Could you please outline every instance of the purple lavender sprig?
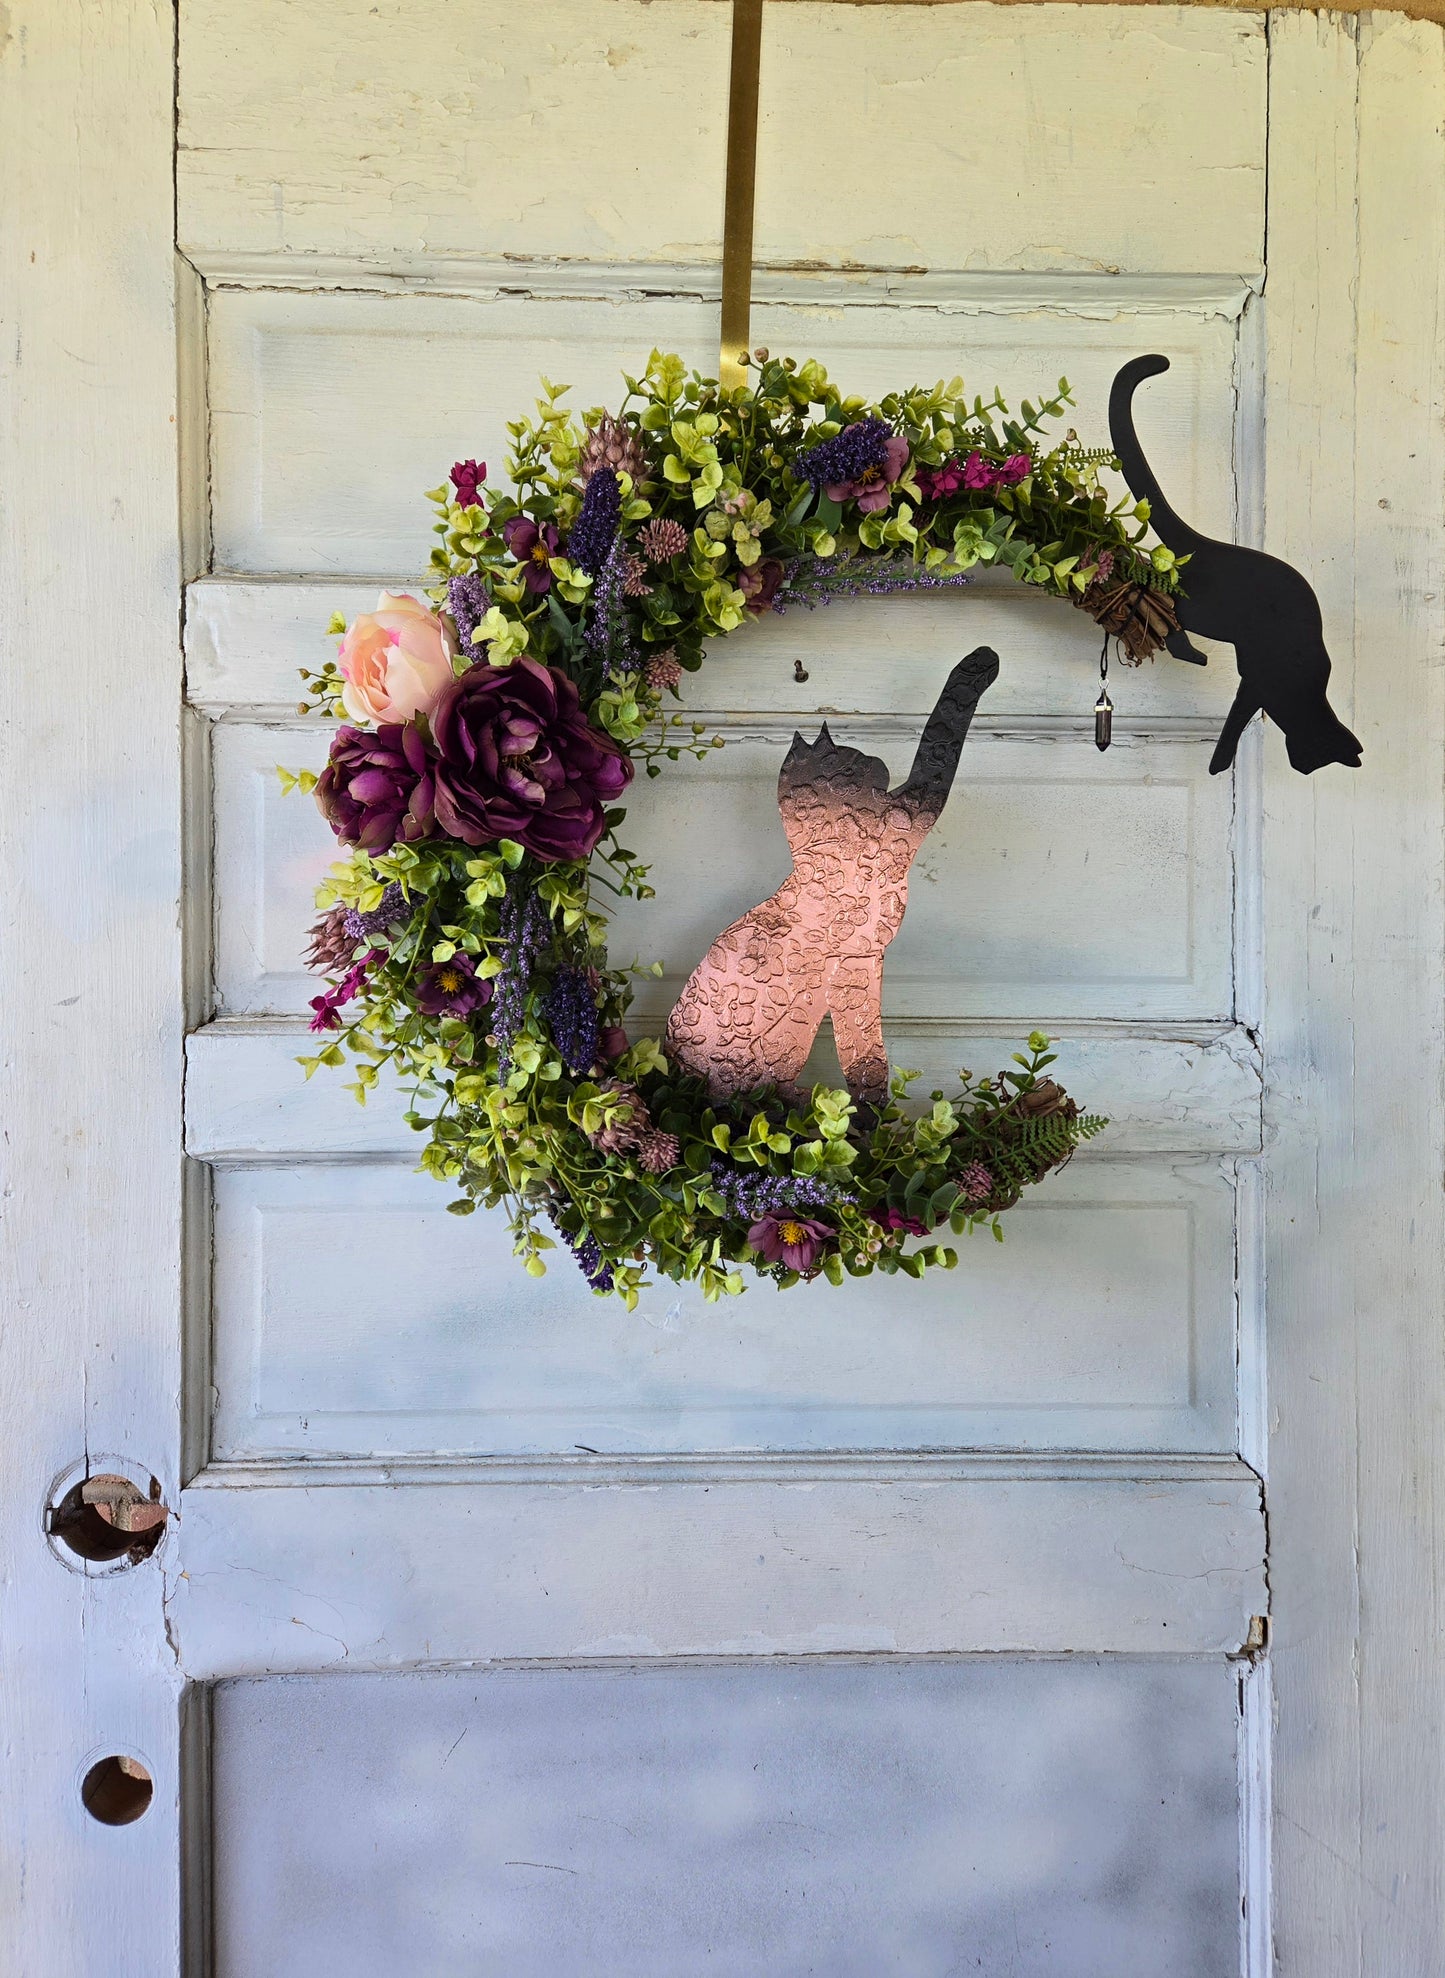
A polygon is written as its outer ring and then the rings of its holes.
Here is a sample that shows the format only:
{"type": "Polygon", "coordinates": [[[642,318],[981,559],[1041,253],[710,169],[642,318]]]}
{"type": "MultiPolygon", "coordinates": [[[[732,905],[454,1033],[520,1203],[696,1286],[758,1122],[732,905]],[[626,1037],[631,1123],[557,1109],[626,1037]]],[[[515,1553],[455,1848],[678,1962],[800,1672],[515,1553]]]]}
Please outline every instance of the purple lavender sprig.
{"type": "Polygon", "coordinates": [[[545,904],[530,886],[510,888],[500,912],[500,937],[504,944],[501,970],[495,979],[491,1033],[497,1047],[500,1075],[505,1078],[511,1070],[510,1046],[525,1020],[527,996],[539,952],[550,931],[550,918],[545,904]]]}
{"type": "Polygon", "coordinates": [[[835,437],[813,447],[798,457],[797,472],[816,487],[854,483],[869,468],[884,464],[886,444],[892,433],[885,421],[875,416],[850,425],[835,437]]]}
{"type": "Polygon", "coordinates": [[[588,1283],[597,1292],[611,1292],[614,1281],[613,1269],[603,1259],[599,1242],[589,1231],[584,1235],[569,1234],[558,1218],[563,1205],[559,1204],[557,1208],[548,1213],[559,1236],[571,1252],[588,1283]]]}
{"type": "Polygon", "coordinates": [[[758,1171],[751,1173],[716,1158],[710,1165],[714,1189],[726,1203],[730,1217],[750,1226],[764,1217],[806,1210],[855,1204],[856,1196],[838,1185],[813,1176],[785,1176],[758,1171]]]}
{"type": "Polygon", "coordinates": [[[917,591],[927,592],[961,588],[974,581],[970,572],[940,574],[908,559],[888,556],[863,558],[846,555],[828,559],[799,558],[789,562],[770,608],[781,616],[792,603],[812,610],[840,598],[893,595],[917,591]]]}
{"type": "Polygon", "coordinates": [[[613,547],[620,521],[621,494],[617,474],[610,468],[602,468],[593,473],[585,488],[579,515],[569,534],[567,548],[569,559],[595,578],[599,576],[613,547]]]}
{"type": "Polygon", "coordinates": [[[599,1017],[594,991],[585,972],[574,968],[558,969],[543,1005],[543,1012],[559,1054],[570,1070],[578,1074],[590,1071],[597,1062],[600,1050],[599,1017]]]}
{"type": "Polygon", "coordinates": [[[463,655],[471,661],[482,657],[472,642],[472,635],[490,607],[491,602],[484,580],[476,572],[452,577],[448,585],[448,608],[457,628],[459,642],[463,655]]]}
{"type": "Polygon", "coordinates": [[[613,542],[594,584],[591,614],[584,636],[587,644],[614,676],[637,671],[640,663],[633,640],[624,589],[628,574],[629,558],[620,537],[613,542]]]}

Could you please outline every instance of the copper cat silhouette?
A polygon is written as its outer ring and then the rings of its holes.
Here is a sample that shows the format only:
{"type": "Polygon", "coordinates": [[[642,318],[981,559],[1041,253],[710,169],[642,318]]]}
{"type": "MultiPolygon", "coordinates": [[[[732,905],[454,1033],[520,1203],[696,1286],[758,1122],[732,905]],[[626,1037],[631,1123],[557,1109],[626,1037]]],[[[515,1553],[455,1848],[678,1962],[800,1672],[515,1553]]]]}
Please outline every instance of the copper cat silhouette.
{"type": "Polygon", "coordinates": [[[768,1085],[794,1092],[824,1016],[831,1015],[839,1062],[852,1095],[875,1103],[887,1097],[889,1071],[881,1011],[883,957],[904,916],[911,863],[947,801],[977,702],[999,674],[997,654],[981,647],[955,666],[925,727],[910,774],[893,792],[885,762],[834,742],[826,725],[811,745],[796,734],[779,776],[778,798],[794,869],[775,893],[720,933],[686,984],[667,1022],[666,1049],[672,1062],[705,1078],[715,1099],[768,1085]]]}

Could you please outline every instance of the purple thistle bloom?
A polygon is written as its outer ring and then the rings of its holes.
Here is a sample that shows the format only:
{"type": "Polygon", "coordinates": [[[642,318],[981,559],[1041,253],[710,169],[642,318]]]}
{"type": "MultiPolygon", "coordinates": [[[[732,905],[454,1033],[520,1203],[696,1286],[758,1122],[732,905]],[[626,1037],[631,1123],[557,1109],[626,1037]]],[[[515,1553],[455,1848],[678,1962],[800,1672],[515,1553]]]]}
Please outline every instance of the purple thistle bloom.
{"type": "Polygon", "coordinates": [[[599,576],[616,539],[620,518],[620,485],[616,473],[609,467],[595,472],[587,482],[579,515],[569,535],[567,549],[570,560],[595,578],[599,576]]]}
{"type": "Polygon", "coordinates": [[[885,463],[887,444],[892,435],[886,421],[873,417],[850,425],[834,438],[816,445],[800,456],[797,464],[800,474],[816,487],[855,482],[870,468],[879,468],[885,463]]]}
{"type": "Polygon", "coordinates": [[[345,935],[354,945],[364,940],[371,941],[384,937],[392,924],[410,919],[410,912],[402,886],[396,882],[390,882],[376,908],[364,913],[352,907],[346,910],[343,924],[345,935]]]}
{"type": "Polygon", "coordinates": [[[715,1159],[711,1164],[713,1187],[726,1203],[731,1218],[750,1225],[766,1218],[794,1214],[800,1210],[852,1205],[857,1197],[835,1184],[813,1176],[785,1176],[756,1170],[749,1172],[727,1162],[715,1159]]]}
{"type": "Polygon", "coordinates": [[[472,644],[472,635],[489,608],[491,602],[483,578],[477,573],[451,577],[448,586],[448,608],[456,625],[461,653],[470,660],[479,657],[478,649],[472,644]]]}
{"type": "Polygon", "coordinates": [[[492,1035],[499,1053],[499,1071],[504,1078],[511,1069],[510,1046],[525,1020],[527,996],[539,951],[550,930],[550,918],[545,903],[529,888],[509,889],[500,914],[500,936],[505,945],[501,972],[492,980],[494,989],[492,1035]]]}
{"type": "Polygon", "coordinates": [[[562,968],[557,973],[543,1005],[543,1012],[560,1055],[570,1070],[578,1074],[586,1073],[597,1063],[600,1047],[598,1013],[594,992],[584,972],[573,968],[562,968]]]}

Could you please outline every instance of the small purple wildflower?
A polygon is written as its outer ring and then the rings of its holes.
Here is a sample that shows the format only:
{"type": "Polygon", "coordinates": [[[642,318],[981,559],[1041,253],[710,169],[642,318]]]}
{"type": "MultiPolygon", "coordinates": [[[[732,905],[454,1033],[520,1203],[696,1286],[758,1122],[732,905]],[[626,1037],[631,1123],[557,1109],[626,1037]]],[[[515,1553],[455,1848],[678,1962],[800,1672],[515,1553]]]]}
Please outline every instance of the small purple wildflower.
{"type": "Polygon", "coordinates": [[[801,1273],[812,1272],[823,1249],[836,1233],[829,1225],[789,1213],[763,1216],[749,1228],[748,1241],[764,1262],[801,1273]]]}
{"type": "Polygon", "coordinates": [[[584,971],[572,968],[558,970],[543,1005],[543,1012],[560,1055],[570,1070],[578,1074],[590,1071],[597,1061],[600,1053],[598,1012],[594,992],[584,971]]]}
{"type": "Polygon", "coordinates": [[[568,538],[567,550],[570,560],[596,579],[600,575],[616,539],[620,518],[620,486],[617,475],[610,467],[594,472],[585,487],[580,512],[568,538]]]}
{"type": "Polygon", "coordinates": [[[433,962],[421,970],[416,980],[414,993],[418,1009],[429,1016],[467,1019],[491,1002],[492,982],[477,976],[474,965],[466,953],[458,952],[445,962],[433,962]]]}

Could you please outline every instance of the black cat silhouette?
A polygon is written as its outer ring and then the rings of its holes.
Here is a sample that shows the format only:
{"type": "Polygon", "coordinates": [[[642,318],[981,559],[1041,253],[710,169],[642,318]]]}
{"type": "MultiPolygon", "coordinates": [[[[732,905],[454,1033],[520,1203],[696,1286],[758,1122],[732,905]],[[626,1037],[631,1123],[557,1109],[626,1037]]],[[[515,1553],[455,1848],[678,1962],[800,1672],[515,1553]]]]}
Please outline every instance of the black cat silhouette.
{"type": "Polygon", "coordinates": [[[1333,712],[1325,693],[1332,664],[1324,643],[1319,603],[1307,579],[1289,564],[1255,550],[1199,535],[1170,507],[1144,455],[1133,424],[1132,401],[1137,384],[1170,368],[1167,357],[1144,354],[1123,365],[1113,381],[1109,406],[1111,442],[1133,496],[1150,501],[1150,525],[1168,549],[1191,558],[1182,575],[1184,591],[1176,601],[1182,630],[1165,642],[1174,656],[1204,664],[1204,656],[1188,641],[1189,631],[1233,644],[1241,682],[1208,767],[1216,774],[1231,766],[1242,730],[1262,707],[1283,731],[1291,765],[1305,775],[1332,761],[1358,768],[1362,752],[1360,743],[1333,712]]]}

